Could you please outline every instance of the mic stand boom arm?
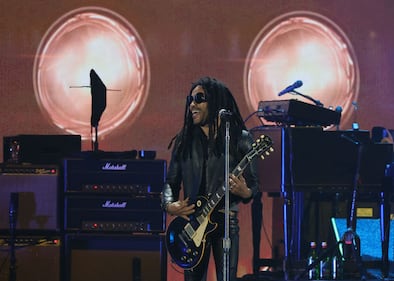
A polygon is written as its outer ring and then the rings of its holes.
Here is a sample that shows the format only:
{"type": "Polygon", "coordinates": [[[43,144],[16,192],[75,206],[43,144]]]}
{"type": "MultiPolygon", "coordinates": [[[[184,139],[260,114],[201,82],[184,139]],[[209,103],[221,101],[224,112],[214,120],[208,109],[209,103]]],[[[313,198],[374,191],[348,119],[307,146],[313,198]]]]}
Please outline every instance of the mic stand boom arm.
{"type": "Polygon", "coordinates": [[[313,98],[307,95],[305,95],[295,90],[291,91],[295,94],[299,95],[311,101],[316,105],[322,107],[323,107],[323,105],[320,101],[313,98]]]}

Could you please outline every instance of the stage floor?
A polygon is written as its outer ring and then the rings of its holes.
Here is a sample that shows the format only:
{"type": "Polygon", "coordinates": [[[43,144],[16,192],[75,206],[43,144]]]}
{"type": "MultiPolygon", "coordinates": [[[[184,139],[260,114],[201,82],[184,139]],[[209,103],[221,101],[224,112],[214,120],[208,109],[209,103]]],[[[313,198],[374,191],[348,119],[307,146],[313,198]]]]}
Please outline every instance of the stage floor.
{"type": "MultiPolygon", "coordinates": [[[[245,275],[241,278],[238,278],[238,281],[296,281],[301,281],[308,280],[307,276],[302,277],[298,279],[293,277],[285,278],[283,272],[278,272],[262,271],[256,274],[249,274],[245,275]]],[[[345,279],[339,279],[337,280],[350,281],[362,280],[365,281],[375,281],[379,280],[390,281],[394,281],[394,268],[390,266],[390,271],[387,277],[383,277],[380,269],[368,269],[367,267],[367,272],[366,279],[361,279],[358,273],[345,279]]]]}

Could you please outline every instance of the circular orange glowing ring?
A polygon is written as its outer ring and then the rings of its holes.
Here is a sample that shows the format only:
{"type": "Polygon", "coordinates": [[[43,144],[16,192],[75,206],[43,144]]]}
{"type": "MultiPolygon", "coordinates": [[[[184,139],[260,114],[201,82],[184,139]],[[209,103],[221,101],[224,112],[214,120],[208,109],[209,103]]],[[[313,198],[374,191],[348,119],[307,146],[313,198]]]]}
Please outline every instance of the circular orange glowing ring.
{"type": "Polygon", "coordinates": [[[249,107],[256,111],[259,101],[264,101],[295,98],[308,103],[313,103],[299,95],[294,96],[290,93],[278,97],[278,93],[285,88],[298,80],[303,81],[303,86],[296,91],[322,102],[325,107],[342,108],[341,124],[345,122],[357,108],[353,108],[358,96],[359,84],[359,71],[356,57],[351,44],[345,35],[337,25],[330,20],[318,14],[298,11],[286,14],[272,21],[262,29],[254,41],[249,52],[244,73],[245,91],[249,107]]]}
{"type": "Polygon", "coordinates": [[[103,136],[114,130],[131,124],[137,117],[143,108],[147,97],[150,79],[150,73],[148,59],[142,41],[133,26],[121,16],[107,9],[96,7],[84,7],[70,12],[61,17],[51,26],[42,39],[36,54],[33,75],[35,96],[42,112],[54,125],[71,134],[80,134],[84,140],[91,137],[90,117],[91,113],[90,70],[94,69],[107,88],[107,104],[99,124],[99,136],[103,136]]]}

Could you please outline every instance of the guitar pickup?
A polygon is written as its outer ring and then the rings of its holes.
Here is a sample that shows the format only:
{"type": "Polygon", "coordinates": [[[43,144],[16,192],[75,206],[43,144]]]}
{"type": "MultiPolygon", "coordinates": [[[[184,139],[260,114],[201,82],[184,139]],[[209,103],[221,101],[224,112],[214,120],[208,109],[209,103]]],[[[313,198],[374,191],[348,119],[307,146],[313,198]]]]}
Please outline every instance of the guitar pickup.
{"type": "Polygon", "coordinates": [[[184,229],[186,232],[186,233],[190,239],[192,238],[194,234],[194,230],[190,223],[188,223],[184,228],[184,229]]]}

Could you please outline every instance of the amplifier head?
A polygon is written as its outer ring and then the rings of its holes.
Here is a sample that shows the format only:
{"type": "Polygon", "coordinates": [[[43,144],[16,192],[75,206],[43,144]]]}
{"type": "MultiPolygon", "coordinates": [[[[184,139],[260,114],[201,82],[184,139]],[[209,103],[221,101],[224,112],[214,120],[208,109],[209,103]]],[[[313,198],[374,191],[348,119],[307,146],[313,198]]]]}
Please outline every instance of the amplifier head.
{"type": "Polygon", "coordinates": [[[113,195],[93,195],[88,195],[79,196],[75,195],[65,197],[65,217],[64,222],[66,231],[103,232],[148,233],[155,233],[164,232],[166,223],[165,219],[166,217],[160,206],[161,201],[159,196],[145,197],[136,197],[113,195]]]}
{"type": "Polygon", "coordinates": [[[119,194],[123,193],[133,195],[140,195],[159,194],[162,190],[165,179],[166,171],[166,160],[145,160],[123,159],[100,159],[90,158],[88,159],[64,159],[64,190],[67,194],[80,192],[92,194],[115,193],[119,194]]]}
{"type": "Polygon", "coordinates": [[[9,136],[3,137],[3,157],[5,163],[19,163],[42,164],[60,164],[61,159],[72,156],[81,151],[81,135],[17,135],[15,136],[9,136]]]}

